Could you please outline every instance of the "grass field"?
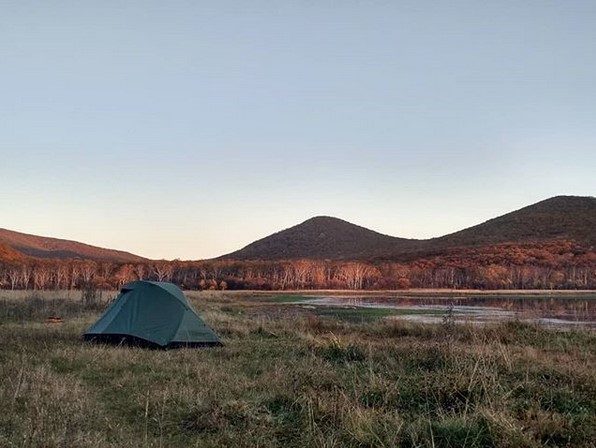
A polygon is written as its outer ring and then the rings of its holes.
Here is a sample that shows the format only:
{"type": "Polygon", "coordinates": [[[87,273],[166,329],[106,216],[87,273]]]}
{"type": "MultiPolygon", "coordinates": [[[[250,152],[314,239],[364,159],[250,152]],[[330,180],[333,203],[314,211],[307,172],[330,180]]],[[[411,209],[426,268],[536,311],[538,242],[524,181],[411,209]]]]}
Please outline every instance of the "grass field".
{"type": "Polygon", "coordinates": [[[520,447],[553,446],[593,447],[596,439],[596,333],[586,330],[555,331],[532,325],[511,322],[481,327],[459,326],[446,317],[441,325],[423,325],[385,319],[386,312],[374,310],[358,317],[358,310],[349,310],[348,317],[293,305],[291,296],[275,299],[247,294],[190,293],[192,304],[225,342],[224,348],[159,351],[84,343],[80,335],[99,316],[111,294],[105,293],[98,304],[83,304],[78,293],[12,294],[0,291],[0,447],[309,447],[461,447],[520,447]],[[46,324],[49,314],[63,317],[63,324],[46,324]]]}

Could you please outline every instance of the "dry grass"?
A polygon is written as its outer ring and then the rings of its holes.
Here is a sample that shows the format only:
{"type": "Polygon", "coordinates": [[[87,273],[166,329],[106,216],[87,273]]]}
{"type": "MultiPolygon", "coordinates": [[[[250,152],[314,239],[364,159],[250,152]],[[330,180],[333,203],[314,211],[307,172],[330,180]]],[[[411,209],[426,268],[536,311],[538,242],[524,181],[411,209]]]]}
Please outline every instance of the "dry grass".
{"type": "Polygon", "coordinates": [[[82,342],[81,334],[98,316],[99,310],[85,308],[77,295],[68,299],[38,297],[0,298],[0,447],[214,447],[218,446],[423,447],[515,447],[556,446],[591,447],[596,439],[596,334],[585,331],[553,332],[537,326],[512,323],[480,328],[449,325],[427,326],[386,320],[358,323],[317,316],[283,303],[265,303],[251,296],[193,293],[190,298],[208,323],[223,337],[226,347],[215,349],[187,349],[164,351],[95,345],[82,342]],[[52,301],[66,322],[55,325],[44,323],[52,301]],[[43,304],[33,312],[31,303],[43,304]]]}

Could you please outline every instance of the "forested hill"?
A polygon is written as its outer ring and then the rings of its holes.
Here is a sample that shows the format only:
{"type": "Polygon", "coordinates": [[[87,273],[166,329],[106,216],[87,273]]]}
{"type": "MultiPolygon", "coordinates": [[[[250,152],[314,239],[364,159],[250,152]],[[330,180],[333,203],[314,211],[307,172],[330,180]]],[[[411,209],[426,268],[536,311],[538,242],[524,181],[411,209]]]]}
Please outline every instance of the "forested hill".
{"type": "Polygon", "coordinates": [[[412,249],[416,248],[419,241],[393,237],[379,233],[337,218],[323,216],[319,216],[254,242],[240,250],[221,257],[223,259],[248,260],[253,259],[270,260],[293,259],[330,259],[334,260],[351,259],[368,259],[374,254],[382,254],[412,249]]]}
{"type": "MultiPolygon", "coordinates": [[[[303,259],[368,261],[381,260],[408,261],[459,252],[463,254],[471,248],[485,248],[483,252],[496,245],[523,245],[557,241],[566,241],[587,249],[596,247],[596,197],[557,196],[451,234],[427,240],[405,239],[382,234],[336,218],[323,216],[312,218],[302,223],[254,242],[239,250],[218,258],[218,260],[255,260],[270,261],[303,259]]],[[[144,258],[124,251],[101,248],[74,241],[31,235],[0,228],[0,261],[18,261],[28,257],[51,259],[74,259],[123,263],[132,263],[148,261],[144,258]]]]}
{"type": "Polygon", "coordinates": [[[25,257],[20,253],[13,249],[4,242],[0,241],[0,261],[9,262],[20,262],[24,261],[25,257]]]}
{"type": "Polygon", "coordinates": [[[15,253],[37,258],[58,259],[82,259],[98,261],[125,262],[131,262],[146,261],[145,258],[123,251],[102,248],[74,241],[33,235],[18,232],[5,229],[0,229],[0,257],[2,254],[2,245],[9,248],[13,258],[15,253]]]}
{"type": "Polygon", "coordinates": [[[454,246],[461,246],[465,247],[503,243],[525,243],[549,240],[571,240],[584,245],[596,245],[596,198],[592,197],[562,196],[557,196],[490,220],[476,226],[445,236],[429,240],[428,243],[437,247],[454,246]]]}
{"type": "Polygon", "coordinates": [[[411,240],[384,235],[336,218],[318,217],[250,244],[244,249],[214,260],[190,261],[147,260],[125,252],[109,250],[71,241],[40,237],[0,229],[0,288],[21,289],[62,289],[98,287],[104,289],[117,289],[129,281],[140,279],[171,281],[187,289],[354,289],[438,288],[531,289],[596,289],[596,199],[591,197],[555,197],[452,234],[428,240],[411,240]]]}
{"type": "Polygon", "coordinates": [[[557,196],[449,235],[426,240],[404,239],[381,234],[336,218],[326,217],[313,218],[293,227],[261,239],[235,252],[225,255],[220,259],[249,260],[314,259],[370,261],[376,259],[412,261],[417,258],[440,255],[446,251],[450,253],[474,247],[486,247],[504,243],[523,245],[549,241],[570,241],[585,247],[596,245],[596,197],[557,196]]]}

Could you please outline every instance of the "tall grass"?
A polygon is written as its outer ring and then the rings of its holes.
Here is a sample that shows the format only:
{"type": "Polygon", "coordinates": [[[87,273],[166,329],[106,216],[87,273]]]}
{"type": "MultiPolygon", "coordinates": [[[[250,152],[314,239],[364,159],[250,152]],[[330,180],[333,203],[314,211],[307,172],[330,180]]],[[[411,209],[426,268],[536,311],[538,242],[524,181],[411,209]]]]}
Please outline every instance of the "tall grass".
{"type": "Polygon", "coordinates": [[[371,320],[338,319],[281,303],[263,303],[247,297],[216,294],[193,294],[191,299],[204,318],[224,338],[224,348],[159,351],[83,343],[81,333],[97,318],[99,311],[86,308],[79,298],[37,297],[46,311],[53,300],[60,300],[63,324],[47,324],[44,312],[29,312],[31,297],[0,299],[0,447],[214,447],[218,446],[423,447],[518,447],[557,446],[591,447],[596,439],[596,334],[584,330],[560,332],[514,322],[484,327],[461,326],[447,321],[442,325],[422,325],[383,319],[371,320]],[[19,318],[8,318],[7,307],[16,311],[19,318]]]}
{"type": "Polygon", "coordinates": [[[24,323],[34,321],[42,321],[51,317],[70,317],[87,315],[91,314],[95,315],[103,310],[113,300],[117,293],[97,290],[73,291],[0,291],[0,324],[8,322],[19,322],[24,323]]]}

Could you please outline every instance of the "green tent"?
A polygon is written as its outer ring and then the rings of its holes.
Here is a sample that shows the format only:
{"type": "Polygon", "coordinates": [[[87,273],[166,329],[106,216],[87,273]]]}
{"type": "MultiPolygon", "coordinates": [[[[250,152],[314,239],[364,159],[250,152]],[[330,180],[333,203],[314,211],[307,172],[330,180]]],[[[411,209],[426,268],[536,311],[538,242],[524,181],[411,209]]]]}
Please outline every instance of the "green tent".
{"type": "Polygon", "coordinates": [[[196,313],[181,290],[174,284],[162,282],[140,281],[135,281],[125,285],[119,295],[95,324],[84,335],[85,339],[100,342],[130,343],[155,347],[165,348],[191,346],[205,346],[222,345],[218,337],[202,320],[196,313]]]}

